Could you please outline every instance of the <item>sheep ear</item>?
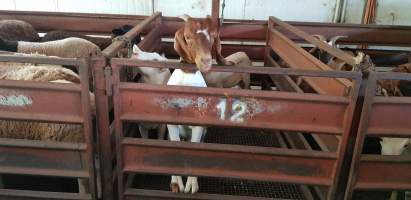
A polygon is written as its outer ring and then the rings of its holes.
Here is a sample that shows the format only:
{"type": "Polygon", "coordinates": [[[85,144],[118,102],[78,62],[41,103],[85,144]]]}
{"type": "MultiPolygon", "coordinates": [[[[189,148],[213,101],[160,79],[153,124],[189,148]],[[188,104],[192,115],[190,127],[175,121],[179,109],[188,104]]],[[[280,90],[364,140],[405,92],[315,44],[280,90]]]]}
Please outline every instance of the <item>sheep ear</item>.
{"type": "Polygon", "coordinates": [[[140,51],[141,53],[141,51],[137,45],[135,43],[133,46],[133,52],[134,54],[138,54],[140,51]]]}
{"type": "Polygon", "coordinates": [[[179,18],[185,21],[186,23],[191,17],[189,15],[185,14],[178,17],[179,18]]]}

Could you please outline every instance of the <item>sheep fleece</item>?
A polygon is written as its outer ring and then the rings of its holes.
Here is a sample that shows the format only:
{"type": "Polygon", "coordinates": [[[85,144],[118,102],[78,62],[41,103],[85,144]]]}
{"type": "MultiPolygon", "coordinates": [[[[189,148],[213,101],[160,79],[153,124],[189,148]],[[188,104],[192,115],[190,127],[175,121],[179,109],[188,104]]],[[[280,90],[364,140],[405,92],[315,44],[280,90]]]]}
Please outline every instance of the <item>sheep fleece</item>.
{"type": "Polygon", "coordinates": [[[77,38],[71,37],[73,38],[68,38],[60,40],[55,41],[43,42],[37,43],[39,42],[18,42],[18,53],[25,53],[30,54],[34,53],[43,54],[49,56],[56,56],[66,58],[85,58],[89,57],[93,55],[101,55],[101,51],[99,47],[91,42],[81,38],[77,38]]]}

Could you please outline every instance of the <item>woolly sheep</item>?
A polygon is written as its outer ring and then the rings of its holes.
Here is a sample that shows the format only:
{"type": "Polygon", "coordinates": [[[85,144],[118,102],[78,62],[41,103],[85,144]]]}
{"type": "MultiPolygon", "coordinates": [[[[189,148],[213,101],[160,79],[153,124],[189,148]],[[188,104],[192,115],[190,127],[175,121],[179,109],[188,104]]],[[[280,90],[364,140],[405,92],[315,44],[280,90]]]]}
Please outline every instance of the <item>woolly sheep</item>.
{"type": "MultiPolygon", "coordinates": [[[[24,139],[61,142],[82,143],[85,141],[82,125],[51,123],[46,123],[19,121],[0,120],[0,137],[3,138],[24,139]]],[[[4,63],[0,62],[0,79],[5,80],[18,80],[48,82],[63,84],[76,84],[80,82],[79,76],[70,70],[66,69],[61,66],[55,65],[35,65],[27,63],[4,63]]],[[[80,193],[88,193],[88,179],[78,179],[80,193]]],[[[90,100],[91,112],[95,115],[95,102],[94,95],[90,93],[90,100]]],[[[0,177],[0,186],[2,186],[2,182],[0,177]]]]}
{"type": "Polygon", "coordinates": [[[80,38],[75,38],[73,37],[55,41],[43,42],[33,42],[15,41],[11,41],[0,39],[0,50],[7,51],[22,53],[30,54],[34,53],[43,54],[49,56],[55,56],[65,58],[85,58],[89,57],[93,55],[101,55],[101,51],[99,47],[92,43],[84,39],[80,38]]]}
{"type": "Polygon", "coordinates": [[[40,40],[40,38],[38,34],[32,25],[26,22],[18,20],[1,20],[0,23],[0,38],[2,39],[14,41],[23,41],[36,42],[40,40]]]}
{"type": "MultiPolygon", "coordinates": [[[[130,25],[124,25],[120,27],[112,30],[112,36],[111,38],[93,37],[80,33],[61,30],[52,31],[47,33],[43,37],[41,40],[42,42],[53,41],[74,37],[85,39],[97,45],[102,50],[108,47],[112,42],[112,38],[119,36],[123,35],[129,31],[134,27],[130,25]]],[[[138,35],[132,40],[132,44],[138,44],[141,40],[140,35],[138,35]]]]}

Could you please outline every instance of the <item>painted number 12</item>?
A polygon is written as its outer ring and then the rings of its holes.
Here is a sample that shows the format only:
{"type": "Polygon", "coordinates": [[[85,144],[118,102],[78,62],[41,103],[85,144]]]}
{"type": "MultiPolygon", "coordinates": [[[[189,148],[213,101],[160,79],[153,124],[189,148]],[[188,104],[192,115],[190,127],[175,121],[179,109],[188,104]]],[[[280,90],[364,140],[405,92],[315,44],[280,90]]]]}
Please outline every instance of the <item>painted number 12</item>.
{"type": "MultiPolygon", "coordinates": [[[[232,115],[229,118],[230,121],[235,122],[243,122],[244,120],[244,115],[246,114],[247,110],[247,104],[238,100],[234,100],[232,104],[231,111],[232,115]]],[[[226,113],[227,103],[227,99],[222,99],[217,105],[216,107],[220,118],[222,120],[226,120],[226,113]]]]}

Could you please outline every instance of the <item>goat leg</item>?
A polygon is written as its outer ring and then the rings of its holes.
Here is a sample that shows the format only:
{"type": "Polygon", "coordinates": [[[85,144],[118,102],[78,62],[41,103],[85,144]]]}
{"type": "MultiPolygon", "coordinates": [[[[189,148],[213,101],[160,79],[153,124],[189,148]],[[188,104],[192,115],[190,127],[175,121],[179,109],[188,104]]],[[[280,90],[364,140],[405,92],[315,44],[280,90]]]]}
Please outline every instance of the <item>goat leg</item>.
{"type": "MultiPolygon", "coordinates": [[[[186,186],[184,192],[189,194],[190,190],[192,194],[197,193],[199,189],[198,180],[198,178],[197,177],[189,176],[187,179],[186,186]]],[[[194,126],[196,127],[192,127],[191,142],[197,143],[201,142],[202,137],[205,132],[205,128],[200,126],[194,126]]]]}
{"type": "Polygon", "coordinates": [[[139,130],[140,134],[143,139],[148,139],[149,137],[149,131],[142,125],[137,126],[139,127],[139,130]]]}
{"type": "MultiPolygon", "coordinates": [[[[171,191],[175,193],[184,191],[184,185],[181,176],[174,176],[174,174],[171,178],[171,181],[170,185],[171,191]]],[[[172,141],[180,141],[180,131],[178,125],[167,125],[168,130],[169,134],[169,140],[172,141]]]]}
{"type": "Polygon", "coordinates": [[[78,178],[77,181],[78,181],[79,193],[84,194],[90,193],[89,192],[89,183],[88,179],[80,178],[78,178]]]}
{"type": "Polygon", "coordinates": [[[164,124],[160,124],[157,131],[157,139],[162,140],[164,140],[166,132],[166,125],[164,124]]]}

